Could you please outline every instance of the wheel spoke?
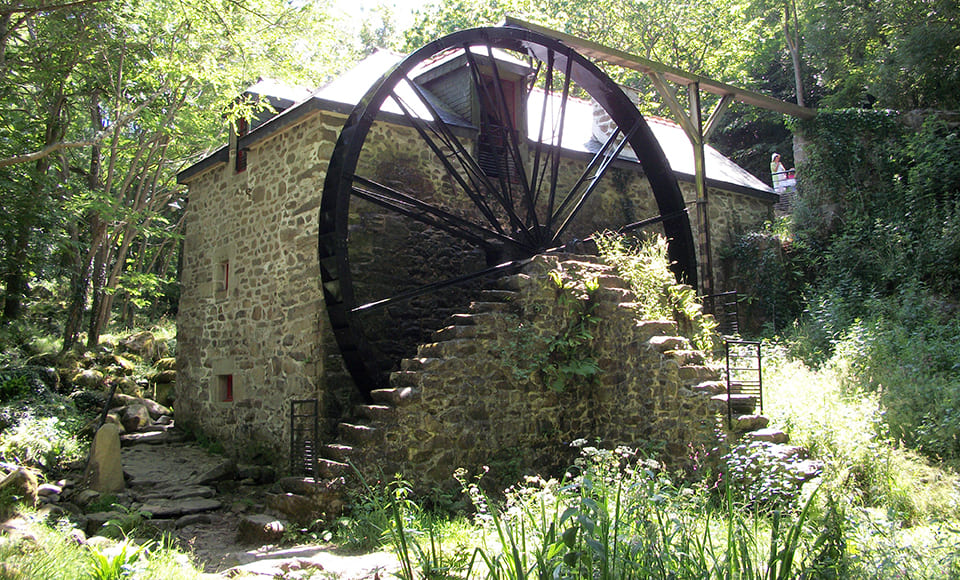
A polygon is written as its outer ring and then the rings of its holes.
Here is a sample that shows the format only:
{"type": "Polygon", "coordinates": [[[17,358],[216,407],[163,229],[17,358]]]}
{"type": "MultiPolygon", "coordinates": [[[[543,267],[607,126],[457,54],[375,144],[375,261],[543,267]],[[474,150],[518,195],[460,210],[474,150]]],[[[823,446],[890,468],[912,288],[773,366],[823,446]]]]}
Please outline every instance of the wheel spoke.
{"type": "Polygon", "coordinates": [[[605,155],[605,151],[610,147],[620,133],[619,128],[615,130],[591,161],[586,170],[581,175],[576,184],[557,212],[562,212],[563,208],[574,195],[579,188],[586,180],[589,173],[595,171],[590,178],[590,183],[580,196],[576,204],[564,221],[554,234],[553,241],[557,241],[579,212],[585,203],[602,179],[608,169],[617,158],[639,127],[638,123],[625,135],[616,148],[610,155],[605,155]]]}
{"type": "Polygon", "coordinates": [[[456,237],[484,248],[488,247],[495,239],[507,243],[516,244],[515,240],[503,234],[459,217],[447,211],[423,201],[413,196],[372,180],[359,176],[354,176],[353,195],[384,208],[398,213],[425,224],[439,228],[456,237]]]}
{"type": "Polygon", "coordinates": [[[351,313],[359,313],[368,312],[386,307],[390,305],[447,288],[489,276],[506,274],[530,262],[532,258],[510,261],[472,273],[427,284],[402,292],[390,297],[363,304],[352,309],[351,313]]]}
{"type": "Polygon", "coordinates": [[[561,109],[559,117],[558,132],[555,146],[555,154],[552,160],[550,183],[550,189],[547,209],[548,225],[552,230],[554,219],[554,209],[556,198],[556,189],[559,176],[560,152],[562,148],[566,106],[569,94],[571,79],[572,60],[567,56],[564,77],[564,83],[561,95],[561,109]]]}
{"type": "Polygon", "coordinates": [[[502,225],[485,198],[484,191],[492,193],[495,198],[499,195],[498,190],[446,123],[443,122],[439,112],[416,84],[406,78],[407,84],[433,117],[435,122],[429,124],[413,114],[411,109],[395,91],[391,95],[424,141],[442,164],[449,175],[456,181],[494,228],[499,232],[503,233],[502,225]],[[428,128],[450,152],[445,152],[428,134],[428,128]],[[455,158],[463,170],[463,175],[450,161],[451,157],[455,158]]]}
{"type": "MultiPolygon", "coordinates": [[[[463,48],[472,78],[478,94],[482,110],[492,119],[488,123],[482,112],[480,121],[482,138],[484,124],[501,128],[508,138],[514,137],[512,127],[505,124],[502,117],[496,109],[496,101],[492,97],[469,45],[464,45],[463,48]],[[485,101],[490,107],[484,106],[485,101]]],[[[510,158],[507,154],[511,152],[511,148],[503,148],[503,153],[501,157],[503,164],[498,176],[501,188],[501,204],[514,230],[520,233],[531,246],[535,245],[536,241],[532,236],[527,225],[519,216],[515,207],[512,184],[509,173],[510,169],[510,158]]],[[[495,62],[491,61],[491,66],[497,71],[495,62]]],[[[514,158],[514,166],[518,165],[518,159],[514,158]]],[[[498,86],[502,89],[502,85],[497,81],[498,86]]]]}

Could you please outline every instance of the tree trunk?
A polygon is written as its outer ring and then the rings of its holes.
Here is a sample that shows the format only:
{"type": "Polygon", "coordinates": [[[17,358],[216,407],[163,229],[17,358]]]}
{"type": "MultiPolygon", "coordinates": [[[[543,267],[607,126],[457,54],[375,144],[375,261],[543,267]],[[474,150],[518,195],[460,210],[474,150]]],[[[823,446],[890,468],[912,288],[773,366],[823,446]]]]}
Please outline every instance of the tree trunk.
{"type": "Polygon", "coordinates": [[[804,92],[802,78],[800,52],[801,51],[800,40],[799,21],[797,16],[795,0],[786,0],[784,6],[784,32],[793,65],[797,105],[801,106],[805,106],[804,92]],[[791,19],[793,23],[793,30],[791,33],[791,19]]]}

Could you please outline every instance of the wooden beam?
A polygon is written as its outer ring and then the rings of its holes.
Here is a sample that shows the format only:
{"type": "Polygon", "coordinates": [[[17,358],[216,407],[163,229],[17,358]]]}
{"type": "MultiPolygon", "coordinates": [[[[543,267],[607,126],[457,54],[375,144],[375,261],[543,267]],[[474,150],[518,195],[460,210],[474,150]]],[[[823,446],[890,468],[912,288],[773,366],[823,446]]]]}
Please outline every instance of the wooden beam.
{"type": "Polygon", "coordinates": [[[523,28],[554,38],[590,57],[642,72],[648,75],[658,74],[666,79],[684,86],[688,86],[693,83],[698,83],[701,90],[722,96],[730,95],[734,100],[794,117],[808,119],[816,117],[816,110],[779,100],[762,94],[737,87],[638,56],[516,18],[512,16],[506,16],[505,25],[523,28]]]}
{"type": "Polygon", "coordinates": [[[716,128],[720,119],[733,99],[732,95],[726,94],[728,95],[723,95],[711,113],[703,129],[703,137],[705,141],[713,132],[716,128]]]}

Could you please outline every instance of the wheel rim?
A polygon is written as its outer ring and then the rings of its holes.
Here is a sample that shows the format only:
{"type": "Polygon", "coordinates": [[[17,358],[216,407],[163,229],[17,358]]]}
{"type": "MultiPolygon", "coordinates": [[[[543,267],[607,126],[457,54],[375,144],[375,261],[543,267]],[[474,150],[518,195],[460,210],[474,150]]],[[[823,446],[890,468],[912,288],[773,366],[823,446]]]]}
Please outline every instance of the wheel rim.
{"type": "Polygon", "coordinates": [[[366,93],[344,124],[328,167],[320,208],[319,255],[324,300],[343,360],[362,394],[385,385],[387,373],[440,326],[438,320],[469,305],[477,280],[511,270],[528,258],[594,232],[583,229],[598,224],[586,216],[597,194],[616,174],[614,161],[621,152],[632,149],[649,183],[669,243],[668,252],[678,279],[695,285],[696,269],[693,239],[679,186],[655,138],[636,108],[613,81],[578,53],[547,36],[518,28],[482,28],[458,32],[429,43],[400,62],[366,93]],[[572,95],[586,93],[603,109],[614,127],[572,168],[564,150],[575,132],[568,116],[578,101],[572,95]],[[441,85],[465,89],[467,103],[451,106],[435,96],[431,82],[449,70],[456,70],[461,82],[441,85]],[[384,149],[389,127],[403,127],[404,140],[384,149]],[[541,103],[523,113],[524,101],[541,103]]]}

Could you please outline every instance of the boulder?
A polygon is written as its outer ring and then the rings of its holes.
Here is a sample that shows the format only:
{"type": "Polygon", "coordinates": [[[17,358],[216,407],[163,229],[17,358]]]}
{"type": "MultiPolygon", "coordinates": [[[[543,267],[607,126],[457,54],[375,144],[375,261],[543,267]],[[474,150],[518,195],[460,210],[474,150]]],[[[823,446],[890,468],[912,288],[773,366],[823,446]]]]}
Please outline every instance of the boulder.
{"type": "Polygon", "coordinates": [[[159,347],[154,335],[148,331],[143,331],[127,337],[120,341],[118,346],[125,352],[129,352],[140,356],[143,361],[149,363],[153,363],[158,357],[159,347]]]}
{"type": "Polygon", "coordinates": [[[151,416],[145,405],[139,404],[133,404],[124,407],[121,417],[121,422],[125,430],[129,433],[138,431],[144,427],[151,424],[151,416]]]}
{"type": "Polygon", "coordinates": [[[198,475],[192,483],[196,485],[205,485],[224,480],[231,480],[235,478],[237,474],[237,468],[236,463],[231,460],[226,459],[204,473],[198,475]]]}
{"type": "Polygon", "coordinates": [[[262,544],[275,542],[281,539],[286,528],[286,524],[282,521],[265,514],[248,515],[241,518],[238,522],[238,541],[245,543],[262,544]]]}
{"type": "Polygon", "coordinates": [[[135,366],[133,362],[122,356],[114,354],[112,357],[113,363],[118,367],[123,370],[125,374],[132,374],[135,370],[135,366]]]}
{"type": "Polygon", "coordinates": [[[105,423],[97,432],[90,450],[90,459],[85,476],[90,488],[103,493],[112,493],[122,491],[125,487],[121,458],[120,435],[119,430],[115,424],[105,423]]]}
{"type": "Polygon", "coordinates": [[[86,389],[97,389],[102,387],[104,383],[104,374],[96,369],[85,369],[78,372],[71,378],[71,382],[77,386],[86,389]]]}
{"type": "Polygon", "coordinates": [[[137,405],[141,405],[146,408],[151,418],[155,419],[165,415],[171,415],[172,411],[167,407],[147,398],[130,396],[122,393],[115,394],[111,405],[115,407],[137,405]]]}
{"type": "Polygon", "coordinates": [[[171,383],[175,382],[177,374],[175,370],[162,370],[155,374],[150,377],[153,382],[163,384],[171,383]]]}
{"type": "MultiPolygon", "coordinates": [[[[16,469],[4,477],[0,482],[0,498],[16,498],[17,501],[30,506],[35,506],[37,502],[38,486],[37,476],[31,471],[22,467],[16,469]]],[[[5,519],[8,514],[4,512],[13,505],[4,505],[0,504],[0,514],[5,519]]]]}
{"type": "Polygon", "coordinates": [[[155,364],[156,368],[160,371],[176,371],[176,357],[166,357],[158,360],[155,364]]]}

